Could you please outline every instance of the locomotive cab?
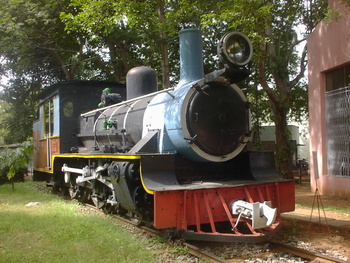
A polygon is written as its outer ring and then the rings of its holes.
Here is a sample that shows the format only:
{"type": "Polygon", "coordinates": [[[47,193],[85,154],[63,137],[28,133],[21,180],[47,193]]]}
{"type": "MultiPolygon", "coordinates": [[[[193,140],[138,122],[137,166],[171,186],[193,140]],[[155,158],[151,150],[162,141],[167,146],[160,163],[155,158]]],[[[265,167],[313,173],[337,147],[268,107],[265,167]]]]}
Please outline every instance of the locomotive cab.
{"type": "Polygon", "coordinates": [[[49,181],[52,174],[52,156],[59,154],[72,152],[76,148],[82,146],[81,142],[77,136],[79,130],[78,121],[81,113],[89,111],[97,107],[101,100],[101,94],[105,88],[109,88],[114,92],[120,94],[121,99],[125,100],[126,94],[125,85],[120,83],[96,81],[73,81],[58,83],[43,90],[39,97],[39,108],[38,119],[33,126],[34,150],[34,165],[33,174],[34,180],[44,180],[49,181]]]}

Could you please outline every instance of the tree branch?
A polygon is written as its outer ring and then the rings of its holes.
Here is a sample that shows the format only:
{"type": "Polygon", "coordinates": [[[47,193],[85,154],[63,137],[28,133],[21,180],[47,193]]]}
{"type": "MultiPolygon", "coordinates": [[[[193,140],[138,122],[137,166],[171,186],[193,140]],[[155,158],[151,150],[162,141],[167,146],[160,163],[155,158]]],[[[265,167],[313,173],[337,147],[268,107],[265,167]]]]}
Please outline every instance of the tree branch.
{"type": "Polygon", "coordinates": [[[300,69],[299,73],[293,80],[288,83],[288,86],[289,90],[293,88],[299,82],[301,78],[303,78],[305,73],[307,62],[306,58],[307,52],[307,45],[305,45],[305,46],[302,53],[300,64],[300,69]]]}
{"type": "Polygon", "coordinates": [[[266,75],[266,71],[265,62],[263,58],[259,58],[258,65],[259,70],[258,73],[259,82],[263,89],[267,94],[270,99],[275,103],[277,103],[277,99],[274,93],[269,86],[267,82],[266,75]]]}
{"type": "Polygon", "coordinates": [[[66,66],[62,58],[57,50],[54,50],[53,52],[54,56],[59,64],[61,65],[61,68],[65,75],[67,81],[71,80],[70,79],[70,76],[69,71],[66,66]]]}

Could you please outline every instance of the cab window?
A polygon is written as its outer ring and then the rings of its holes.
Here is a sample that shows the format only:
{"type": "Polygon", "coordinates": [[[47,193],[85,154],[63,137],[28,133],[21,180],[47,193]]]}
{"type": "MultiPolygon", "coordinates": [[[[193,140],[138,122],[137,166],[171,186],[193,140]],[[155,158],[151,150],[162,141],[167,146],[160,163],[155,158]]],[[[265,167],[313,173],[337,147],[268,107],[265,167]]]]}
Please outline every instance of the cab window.
{"type": "Polygon", "coordinates": [[[44,131],[45,137],[49,137],[53,135],[54,133],[54,106],[53,99],[51,98],[44,103],[44,131]]]}

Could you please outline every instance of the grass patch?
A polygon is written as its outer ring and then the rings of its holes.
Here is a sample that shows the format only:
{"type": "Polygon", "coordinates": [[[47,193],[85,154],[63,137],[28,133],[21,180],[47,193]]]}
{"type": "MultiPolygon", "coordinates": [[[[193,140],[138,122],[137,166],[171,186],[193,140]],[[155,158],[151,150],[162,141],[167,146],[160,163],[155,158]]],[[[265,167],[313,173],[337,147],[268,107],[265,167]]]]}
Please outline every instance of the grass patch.
{"type": "Polygon", "coordinates": [[[325,209],[323,210],[330,211],[341,213],[349,214],[350,212],[350,210],[349,209],[345,209],[331,206],[327,206],[323,208],[325,209]]]}
{"type": "Polygon", "coordinates": [[[186,246],[176,246],[171,252],[172,254],[176,254],[185,255],[189,254],[189,248],[186,246]]]}
{"type": "MultiPolygon", "coordinates": [[[[322,208],[326,211],[328,211],[340,213],[348,214],[350,213],[350,209],[341,208],[332,206],[325,206],[322,208]]],[[[295,207],[301,208],[305,207],[303,208],[312,208],[312,205],[307,205],[295,204],[295,207]]],[[[314,207],[315,210],[317,207],[317,203],[314,207]]]]}
{"type": "Polygon", "coordinates": [[[32,182],[16,183],[14,192],[9,184],[0,186],[0,262],[153,262],[156,256],[154,252],[147,249],[147,240],[138,239],[107,216],[81,213],[77,202],[67,202],[53,195],[33,189],[36,183],[32,182]],[[40,202],[37,206],[25,206],[30,202],[40,202]]]}

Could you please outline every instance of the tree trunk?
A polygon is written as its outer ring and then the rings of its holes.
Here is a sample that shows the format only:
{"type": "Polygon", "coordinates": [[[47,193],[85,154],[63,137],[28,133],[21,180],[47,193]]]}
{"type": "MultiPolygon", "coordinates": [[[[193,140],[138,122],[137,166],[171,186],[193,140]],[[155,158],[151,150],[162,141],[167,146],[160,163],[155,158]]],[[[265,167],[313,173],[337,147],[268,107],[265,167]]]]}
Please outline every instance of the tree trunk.
{"type": "Polygon", "coordinates": [[[70,71],[70,68],[67,67],[65,62],[62,58],[58,51],[54,51],[53,53],[56,60],[61,67],[62,70],[65,76],[67,82],[73,80],[73,72],[70,71]]]}
{"type": "Polygon", "coordinates": [[[276,166],[277,170],[281,177],[288,179],[293,179],[292,166],[292,149],[290,141],[290,133],[288,129],[287,118],[287,109],[280,105],[284,103],[278,104],[271,104],[271,110],[273,113],[273,120],[275,124],[275,134],[276,138],[275,155],[276,166]]]}
{"type": "Polygon", "coordinates": [[[121,81],[126,75],[130,68],[132,68],[135,64],[130,54],[127,50],[123,43],[122,43],[118,40],[109,38],[108,40],[107,38],[107,43],[111,60],[112,68],[113,66],[115,79],[117,81],[121,81]],[[118,62],[118,56],[121,57],[118,62]],[[116,50],[118,49],[119,51],[116,50]]]}
{"type": "Polygon", "coordinates": [[[162,70],[162,81],[164,89],[169,88],[170,86],[170,77],[169,79],[170,72],[169,68],[168,49],[168,45],[165,39],[162,41],[161,42],[161,54],[162,58],[161,62],[162,70]]]}
{"type": "MultiPolygon", "coordinates": [[[[163,86],[165,89],[170,87],[170,73],[169,58],[168,49],[167,36],[166,32],[162,29],[160,29],[160,42],[161,56],[162,76],[162,80],[163,86]]],[[[164,1],[159,2],[158,12],[158,16],[160,23],[164,24],[165,22],[165,14],[164,5],[165,5],[164,1]]]]}
{"type": "Polygon", "coordinates": [[[290,143],[290,136],[287,125],[287,117],[290,94],[285,92],[286,88],[283,84],[283,82],[279,76],[275,75],[276,83],[276,89],[279,90],[279,94],[274,92],[269,86],[266,77],[266,73],[265,60],[260,57],[258,66],[259,68],[259,81],[263,89],[269,97],[270,107],[272,115],[271,119],[274,121],[275,125],[276,144],[275,155],[276,167],[279,174],[284,178],[289,179],[293,177],[292,172],[292,151],[290,143]]]}

